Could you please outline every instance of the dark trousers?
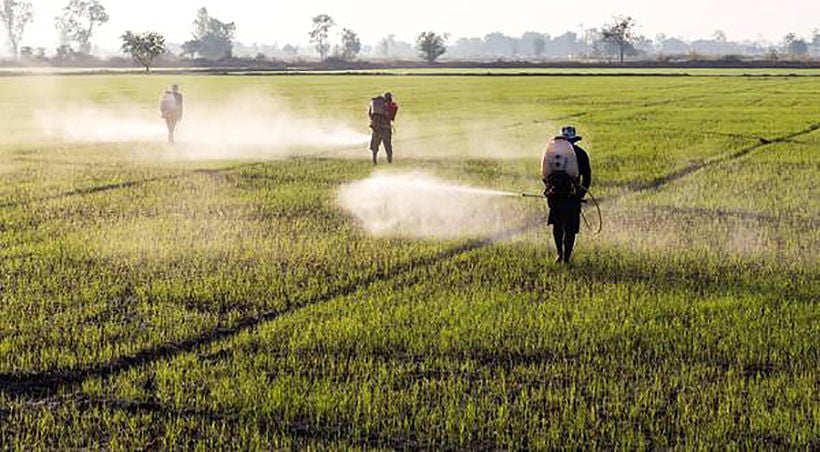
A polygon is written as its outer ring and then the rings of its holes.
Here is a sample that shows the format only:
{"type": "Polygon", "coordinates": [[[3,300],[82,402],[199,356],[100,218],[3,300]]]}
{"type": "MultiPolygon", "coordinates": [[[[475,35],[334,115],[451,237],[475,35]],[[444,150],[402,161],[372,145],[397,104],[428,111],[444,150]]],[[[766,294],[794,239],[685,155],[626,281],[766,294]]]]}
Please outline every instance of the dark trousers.
{"type": "Polygon", "coordinates": [[[373,163],[377,164],[377,155],[381,144],[383,143],[387,156],[388,163],[392,163],[393,158],[392,137],[392,130],[389,128],[373,128],[370,145],[370,149],[372,153],[373,163]]]}
{"type": "Polygon", "coordinates": [[[558,255],[557,261],[567,263],[569,262],[574,247],[576,236],[580,228],[581,203],[579,199],[568,196],[558,196],[548,199],[548,205],[550,209],[548,223],[553,225],[553,235],[554,241],[558,255]]]}
{"type": "Polygon", "coordinates": [[[563,224],[553,224],[553,236],[558,255],[557,262],[569,263],[574,246],[576,234],[565,229],[563,224]]]}
{"type": "Polygon", "coordinates": [[[170,116],[166,116],[165,119],[166,124],[168,133],[168,143],[174,143],[175,141],[174,133],[178,120],[176,117],[170,116]]]}

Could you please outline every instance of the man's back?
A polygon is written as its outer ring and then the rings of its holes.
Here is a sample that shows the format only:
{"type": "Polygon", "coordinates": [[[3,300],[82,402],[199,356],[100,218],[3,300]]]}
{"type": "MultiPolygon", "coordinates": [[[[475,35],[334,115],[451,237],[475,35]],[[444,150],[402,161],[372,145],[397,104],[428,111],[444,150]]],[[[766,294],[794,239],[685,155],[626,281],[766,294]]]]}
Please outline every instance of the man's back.
{"type": "Polygon", "coordinates": [[[391,120],[395,117],[395,113],[398,108],[392,101],[385,101],[384,98],[375,98],[374,101],[379,100],[383,103],[380,104],[375,102],[372,102],[368,113],[371,120],[371,127],[380,130],[391,130],[391,120]]]}
{"type": "Polygon", "coordinates": [[[572,144],[576,155],[580,177],[580,185],[584,188],[584,192],[588,191],[591,185],[591,167],[588,153],[582,148],[575,143],[572,144]]]}
{"type": "Polygon", "coordinates": [[[182,119],[183,107],[183,96],[181,93],[177,92],[173,92],[174,97],[176,101],[177,111],[177,115],[178,119],[182,119]]]}

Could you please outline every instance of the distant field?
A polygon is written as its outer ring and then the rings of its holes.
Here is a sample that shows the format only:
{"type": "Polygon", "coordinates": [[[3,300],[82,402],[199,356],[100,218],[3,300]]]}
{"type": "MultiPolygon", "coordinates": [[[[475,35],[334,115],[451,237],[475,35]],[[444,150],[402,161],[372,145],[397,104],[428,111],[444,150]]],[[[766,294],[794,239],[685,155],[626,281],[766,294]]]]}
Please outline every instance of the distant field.
{"type": "MultiPolygon", "coordinates": [[[[250,70],[250,74],[257,72],[268,75],[333,75],[356,74],[381,75],[469,75],[473,76],[488,75],[504,75],[517,76],[521,75],[544,76],[578,75],[591,76],[622,76],[626,75],[651,76],[774,76],[779,77],[804,76],[813,77],[820,76],[820,68],[772,68],[762,67],[740,68],[722,68],[674,67],[664,68],[624,66],[598,67],[465,67],[447,67],[445,62],[442,67],[418,68],[398,68],[322,70],[294,69],[250,70]]],[[[72,75],[142,74],[143,68],[80,68],[46,67],[19,68],[14,67],[0,68],[0,75],[28,74],[45,76],[72,75]]],[[[225,68],[153,68],[152,72],[156,74],[189,73],[193,74],[200,73],[205,74],[216,71],[238,74],[247,73],[249,70],[225,68]]]]}
{"type": "Polygon", "coordinates": [[[820,81],[814,77],[678,77],[232,76],[42,75],[0,78],[0,394],[0,445],[13,449],[326,448],[529,449],[585,448],[820,448],[820,108],[820,81]],[[575,124],[593,161],[593,194],[602,200],[603,233],[582,232],[572,267],[555,266],[543,201],[446,190],[451,185],[516,193],[542,191],[537,168],[545,141],[562,124],[575,124]],[[372,168],[365,145],[367,99],[389,89],[401,105],[396,132],[396,165],[372,168]],[[176,147],[167,146],[155,104],[162,88],[179,82],[188,100],[176,147]],[[360,182],[387,181],[357,194],[351,207],[339,200],[360,182]]]}
{"type": "Polygon", "coordinates": [[[627,67],[587,68],[583,67],[553,68],[534,68],[523,67],[519,68],[429,68],[407,69],[379,69],[360,71],[364,73],[376,73],[410,75],[451,74],[480,75],[484,74],[499,75],[607,75],[615,76],[622,75],[661,76],[665,75],[682,76],[686,75],[697,76],[820,76],[820,69],[764,68],[688,68],[684,67],[672,68],[639,68],[627,67]]]}

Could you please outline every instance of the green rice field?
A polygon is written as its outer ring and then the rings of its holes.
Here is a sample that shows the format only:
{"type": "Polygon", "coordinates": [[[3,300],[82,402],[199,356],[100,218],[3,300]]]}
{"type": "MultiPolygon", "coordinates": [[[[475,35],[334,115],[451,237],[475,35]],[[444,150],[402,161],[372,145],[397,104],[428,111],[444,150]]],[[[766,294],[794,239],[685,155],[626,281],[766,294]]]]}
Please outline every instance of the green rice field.
{"type": "MultiPolygon", "coordinates": [[[[556,449],[819,449],[820,440],[820,78],[752,76],[469,77],[424,75],[197,76],[81,75],[0,76],[0,386],[0,449],[222,450],[319,449],[547,450],[556,449]],[[519,196],[543,191],[538,165],[547,140],[566,123],[577,127],[592,161],[592,192],[601,205],[602,232],[582,228],[571,266],[556,265],[544,201],[519,196]],[[396,163],[371,165],[366,114],[369,97],[391,90],[400,106],[394,137],[396,163]],[[175,145],[167,145],[156,101],[170,83],[179,83],[187,102],[175,145]]],[[[589,203],[584,215],[594,228],[598,215],[589,203]]]]}

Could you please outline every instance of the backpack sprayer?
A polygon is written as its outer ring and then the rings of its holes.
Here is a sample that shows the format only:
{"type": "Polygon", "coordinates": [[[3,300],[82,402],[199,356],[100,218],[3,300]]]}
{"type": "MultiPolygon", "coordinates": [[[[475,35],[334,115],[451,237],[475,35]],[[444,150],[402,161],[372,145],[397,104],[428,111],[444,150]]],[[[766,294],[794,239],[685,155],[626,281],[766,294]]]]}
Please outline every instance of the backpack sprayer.
{"type": "MultiPolygon", "coordinates": [[[[581,140],[573,126],[566,126],[561,129],[560,134],[550,141],[541,163],[541,169],[542,177],[548,188],[543,195],[538,195],[523,193],[523,197],[539,198],[543,197],[549,199],[550,194],[573,197],[579,193],[588,194],[598,214],[598,220],[597,229],[591,226],[582,208],[581,214],[587,227],[596,234],[601,232],[603,223],[599,203],[587,189],[579,185],[577,181],[580,174],[579,162],[574,147],[574,143],[581,140]]],[[[588,204],[587,200],[579,199],[579,203],[588,204]]]]}

